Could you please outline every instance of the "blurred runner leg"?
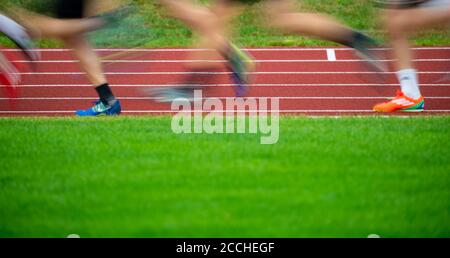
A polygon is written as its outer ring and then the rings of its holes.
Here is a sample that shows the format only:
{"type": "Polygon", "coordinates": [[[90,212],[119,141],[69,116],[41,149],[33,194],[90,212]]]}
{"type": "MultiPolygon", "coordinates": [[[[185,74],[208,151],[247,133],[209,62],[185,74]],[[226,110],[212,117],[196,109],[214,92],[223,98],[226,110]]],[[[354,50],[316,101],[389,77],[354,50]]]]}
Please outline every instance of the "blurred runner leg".
{"type": "Polygon", "coordinates": [[[117,115],[121,113],[121,108],[120,103],[115,97],[111,89],[103,72],[100,60],[86,38],[86,33],[99,29],[108,24],[114,15],[105,15],[85,17],[89,12],[92,16],[97,8],[96,4],[105,4],[106,0],[89,1],[85,0],[74,0],[70,1],[56,0],[56,18],[30,12],[22,9],[18,9],[17,13],[25,27],[29,29],[35,37],[46,38],[53,38],[62,40],[68,47],[73,48],[75,53],[80,61],[81,68],[85,71],[88,78],[94,86],[99,98],[90,109],[76,111],[77,116],[117,115]]]}
{"type": "MultiPolygon", "coordinates": [[[[39,53],[33,49],[34,47],[30,38],[25,29],[20,25],[16,22],[10,18],[0,13],[0,33],[4,35],[8,38],[20,48],[22,49],[22,53],[31,61],[37,61],[39,58],[39,53]]],[[[0,84],[6,85],[6,90],[8,97],[13,98],[18,97],[18,93],[17,86],[21,81],[21,77],[20,72],[14,64],[7,59],[4,55],[0,53],[0,84]]]]}
{"type": "Polygon", "coordinates": [[[450,20],[450,0],[431,0],[416,2],[406,1],[399,3],[392,4],[392,1],[387,1],[386,6],[391,8],[384,11],[383,15],[385,24],[390,40],[394,57],[397,61],[396,63],[397,77],[401,87],[394,99],[374,106],[374,111],[383,112],[405,111],[416,112],[424,111],[424,98],[420,91],[418,74],[413,62],[413,53],[408,39],[420,30],[439,25],[446,25],[450,20]]]}

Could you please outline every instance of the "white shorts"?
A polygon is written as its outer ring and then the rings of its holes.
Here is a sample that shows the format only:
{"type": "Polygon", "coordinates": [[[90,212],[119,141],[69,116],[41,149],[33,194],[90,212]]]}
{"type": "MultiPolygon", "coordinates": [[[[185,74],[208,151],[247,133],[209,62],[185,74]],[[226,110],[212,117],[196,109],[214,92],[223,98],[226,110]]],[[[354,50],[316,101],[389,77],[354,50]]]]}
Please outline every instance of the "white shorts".
{"type": "Polygon", "coordinates": [[[424,3],[419,6],[423,7],[427,7],[425,8],[434,7],[438,7],[440,8],[445,7],[449,7],[450,9],[450,0],[431,0],[429,1],[424,3]]]}
{"type": "Polygon", "coordinates": [[[435,8],[450,7],[450,0],[374,0],[377,5],[385,8],[398,9],[419,8],[431,8],[429,7],[435,8]]]}

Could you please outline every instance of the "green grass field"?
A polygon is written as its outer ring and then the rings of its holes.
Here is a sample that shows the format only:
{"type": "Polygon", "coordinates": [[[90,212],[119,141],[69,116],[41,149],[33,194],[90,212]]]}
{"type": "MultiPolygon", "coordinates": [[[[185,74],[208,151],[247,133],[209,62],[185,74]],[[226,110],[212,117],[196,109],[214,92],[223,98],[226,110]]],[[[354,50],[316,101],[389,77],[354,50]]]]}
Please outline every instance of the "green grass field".
{"type": "Polygon", "coordinates": [[[22,237],[26,236],[63,237],[73,233],[87,237],[366,237],[370,234],[378,234],[383,237],[450,237],[450,117],[365,117],[325,118],[281,117],[280,142],[275,145],[259,145],[259,135],[246,134],[242,135],[175,135],[170,131],[170,117],[123,117],[104,119],[46,118],[0,118],[0,237],[22,237]]]}
{"type": "MultiPolygon", "coordinates": [[[[341,118],[281,117],[280,141],[274,145],[259,145],[260,135],[248,134],[208,134],[176,135],[170,131],[171,117],[131,117],[88,119],[62,118],[0,118],[0,237],[65,237],[70,234],[78,234],[82,237],[364,237],[374,233],[384,237],[450,237],[450,116],[417,117],[347,117],[341,118]]],[[[331,14],[351,26],[383,40],[383,33],[377,22],[378,12],[367,0],[299,0],[304,11],[317,11],[331,14]]],[[[236,21],[237,29],[234,41],[243,46],[323,46],[331,43],[305,37],[284,35],[263,27],[259,12],[261,5],[248,8],[236,21]]],[[[154,33],[144,47],[187,47],[195,41],[195,35],[181,23],[166,17],[165,12],[154,0],[135,0],[154,33]]],[[[418,35],[414,44],[424,46],[450,46],[450,30],[436,30],[418,35]]],[[[22,3],[36,10],[46,11],[50,0],[0,0],[0,7],[7,3],[22,3]]],[[[39,47],[63,47],[59,41],[46,40],[39,42],[39,47]]],[[[100,47],[129,47],[125,41],[100,47]]],[[[0,45],[14,46],[0,36],[0,45]]]]}
{"type": "MultiPolygon", "coordinates": [[[[380,10],[374,7],[371,0],[297,0],[301,11],[316,11],[333,15],[343,22],[359,30],[366,32],[382,41],[384,40],[384,34],[378,20],[380,10]]],[[[330,46],[330,42],[313,39],[313,38],[280,34],[275,30],[268,29],[264,26],[260,10],[262,5],[255,5],[247,8],[243,14],[236,20],[237,32],[236,30],[235,40],[238,44],[249,47],[256,46],[330,46]]],[[[189,46],[195,41],[195,37],[189,29],[180,22],[167,17],[166,12],[155,0],[131,0],[139,5],[140,12],[146,16],[148,25],[153,29],[154,34],[151,39],[150,37],[144,47],[184,47],[189,46]]],[[[450,30],[440,29],[435,31],[419,33],[414,43],[421,46],[445,46],[450,45],[450,30]]],[[[43,12],[48,11],[48,0],[0,0],[0,5],[10,3],[22,4],[28,7],[32,10],[43,12]]],[[[45,40],[39,43],[41,47],[64,47],[60,42],[48,40],[45,40]]],[[[98,47],[118,47],[120,48],[129,46],[129,41],[125,40],[122,42],[116,42],[113,44],[105,44],[98,47]]],[[[0,38],[0,45],[14,46],[5,39],[0,38]]],[[[211,2],[211,0],[200,1],[206,3],[211,2]]]]}

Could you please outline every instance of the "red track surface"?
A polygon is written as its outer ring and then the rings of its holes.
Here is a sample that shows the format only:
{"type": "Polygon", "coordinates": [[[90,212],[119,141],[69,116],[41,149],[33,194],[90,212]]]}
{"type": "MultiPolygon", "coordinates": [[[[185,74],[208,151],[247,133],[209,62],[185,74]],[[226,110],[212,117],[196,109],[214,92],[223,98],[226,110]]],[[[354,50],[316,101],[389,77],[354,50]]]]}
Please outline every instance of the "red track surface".
{"type": "MultiPolygon", "coordinates": [[[[249,93],[249,97],[275,97],[280,99],[280,113],[315,114],[372,114],[371,109],[374,104],[393,96],[399,87],[393,73],[383,75],[384,80],[365,68],[351,50],[342,48],[333,49],[337,60],[327,55],[327,48],[302,48],[270,48],[268,49],[251,49],[251,54],[256,58],[258,66],[254,82],[249,93]]],[[[72,115],[74,110],[88,107],[96,98],[96,94],[80,70],[70,51],[64,50],[42,50],[42,59],[37,65],[37,71],[23,71],[19,98],[12,101],[5,96],[4,87],[0,85],[0,116],[35,115],[72,115]]],[[[104,61],[105,68],[110,84],[121,101],[125,114],[157,114],[170,112],[170,104],[155,103],[152,98],[143,93],[145,89],[180,84],[186,75],[185,64],[189,62],[187,56],[191,50],[185,49],[148,49],[139,50],[115,60],[104,61]]],[[[440,48],[416,48],[416,64],[420,72],[421,90],[426,99],[426,114],[450,114],[450,80],[440,81],[450,70],[450,46],[440,48]]],[[[203,97],[218,97],[223,100],[234,96],[228,72],[223,66],[223,61],[218,58],[213,61],[220,67],[212,72],[198,74],[198,78],[206,87],[203,97]]],[[[15,50],[4,50],[17,64],[24,65],[28,62],[15,50]]],[[[392,65],[392,61],[383,49],[378,50],[386,64],[392,65]]],[[[106,56],[121,52],[121,50],[99,50],[99,55],[106,56]]]]}

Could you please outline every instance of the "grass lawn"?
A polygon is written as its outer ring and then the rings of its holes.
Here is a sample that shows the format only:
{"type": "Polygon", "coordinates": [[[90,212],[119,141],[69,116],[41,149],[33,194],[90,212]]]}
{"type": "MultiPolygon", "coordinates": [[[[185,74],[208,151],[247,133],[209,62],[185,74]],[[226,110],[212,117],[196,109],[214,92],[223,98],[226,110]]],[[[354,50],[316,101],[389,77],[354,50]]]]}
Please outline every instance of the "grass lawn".
{"type": "Polygon", "coordinates": [[[19,237],[30,236],[63,237],[73,233],[86,237],[354,237],[366,237],[370,234],[378,234],[383,237],[450,237],[450,117],[365,117],[325,118],[281,117],[280,140],[277,145],[259,145],[259,135],[175,135],[170,131],[170,117],[123,117],[99,119],[52,118],[0,118],[0,237],[19,237]]]}
{"type": "MultiPolygon", "coordinates": [[[[379,10],[372,5],[370,0],[297,0],[300,4],[301,10],[306,11],[317,11],[330,14],[336,17],[343,22],[355,28],[366,32],[383,41],[383,34],[378,22],[379,10]]],[[[318,40],[307,37],[293,36],[280,34],[275,30],[266,29],[263,25],[263,18],[260,11],[262,5],[250,6],[236,21],[237,31],[235,39],[240,45],[247,46],[317,46],[330,45],[330,42],[318,40]]],[[[148,24],[153,30],[154,34],[152,38],[149,38],[146,47],[177,47],[190,46],[195,38],[190,30],[184,26],[181,22],[168,18],[163,8],[154,1],[144,0],[132,0],[140,6],[139,11],[147,16],[148,24]]],[[[415,41],[415,45],[428,46],[443,46],[450,45],[450,31],[442,29],[429,32],[420,33],[415,41]]],[[[15,3],[22,3],[34,10],[47,10],[45,3],[49,0],[14,0],[15,3]]],[[[40,47],[63,47],[60,43],[53,41],[45,40],[40,43],[40,47]]],[[[127,47],[128,41],[122,42],[118,41],[113,44],[105,44],[98,47],[127,47]]],[[[13,46],[5,39],[0,38],[0,45],[13,46]]],[[[13,0],[0,0],[0,4],[4,3],[13,2],[13,0]]],[[[202,0],[206,3],[211,2],[211,0],[202,0]]],[[[130,37],[134,37],[131,33],[130,37]]]]}

